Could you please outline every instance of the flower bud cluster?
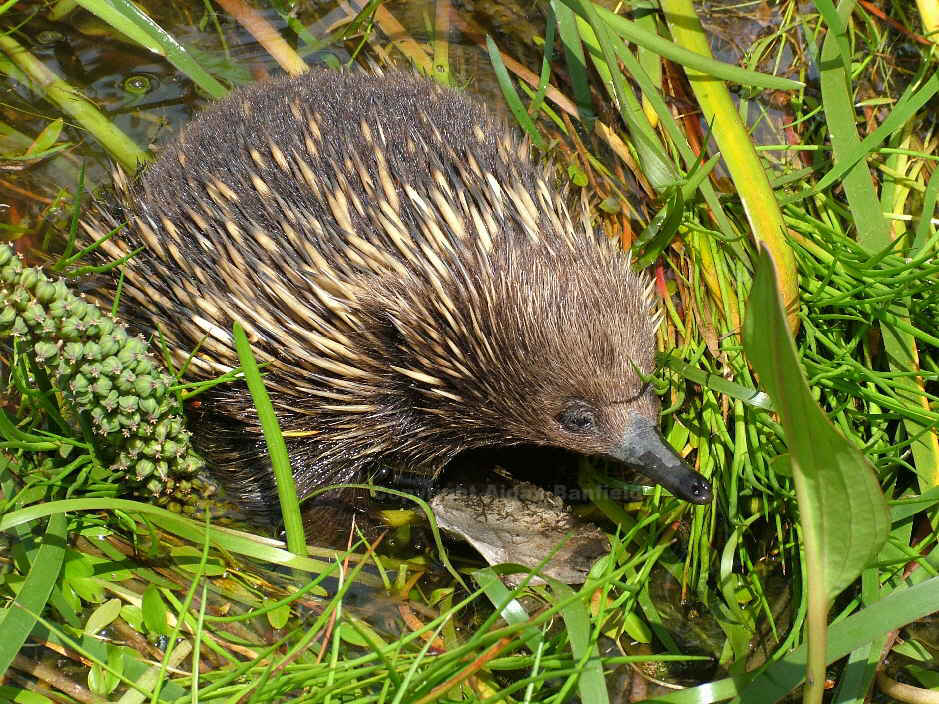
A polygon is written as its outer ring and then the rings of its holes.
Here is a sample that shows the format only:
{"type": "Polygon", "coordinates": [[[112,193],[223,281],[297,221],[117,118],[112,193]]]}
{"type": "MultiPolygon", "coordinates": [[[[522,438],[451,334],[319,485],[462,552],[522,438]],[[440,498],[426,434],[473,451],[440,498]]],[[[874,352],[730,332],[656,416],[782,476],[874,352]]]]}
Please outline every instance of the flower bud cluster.
{"type": "Polygon", "coordinates": [[[167,505],[186,498],[203,484],[196,476],[204,462],[192,449],[178,399],[172,388],[174,381],[147,352],[147,343],[141,336],[133,336],[109,314],[72,293],[62,279],[52,281],[38,268],[25,267],[11,246],[0,244],[0,338],[11,337],[31,350],[37,363],[46,369],[67,402],[79,413],[87,413],[97,434],[102,435],[113,458],[111,469],[124,474],[133,485],[132,492],[167,505]]]}

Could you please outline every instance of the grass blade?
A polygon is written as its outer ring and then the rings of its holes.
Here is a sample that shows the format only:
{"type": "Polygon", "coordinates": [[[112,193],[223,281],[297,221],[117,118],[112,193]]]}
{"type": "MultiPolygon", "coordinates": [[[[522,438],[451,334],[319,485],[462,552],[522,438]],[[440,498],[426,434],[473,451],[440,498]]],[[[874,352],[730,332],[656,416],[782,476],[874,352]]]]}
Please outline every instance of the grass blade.
{"type": "Polygon", "coordinates": [[[617,50],[622,48],[621,43],[615,38],[607,25],[599,19],[596,6],[586,0],[564,0],[576,9],[583,19],[577,23],[581,38],[611,97],[619,107],[619,112],[627,127],[641,164],[643,172],[656,190],[660,192],[678,183],[680,177],[677,170],[666,154],[660,140],[618,66],[617,50]]]}
{"type": "Polygon", "coordinates": [[[576,15],[568,6],[557,0],[552,0],[551,6],[554,10],[559,36],[564,49],[565,63],[571,83],[579,117],[588,132],[592,130],[594,121],[596,117],[591,96],[585,53],[577,27],[576,15]]]}
{"type": "Polygon", "coordinates": [[[66,540],[66,516],[62,512],[51,515],[42,543],[31,566],[28,574],[11,606],[3,612],[3,616],[0,620],[0,632],[4,635],[0,641],[0,673],[5,673],[25,642],[37,621],[36,615],[42,613],[60,573],[65,556],[66,540]]]}
{"type": "Polygon", "coordinates": [[[548,580],[559,601],[569,602],[561,611],[574,658],[582,667],[577,683],[581,701],[596,704],[608,704],[609,694],[603,672],[603,667],[596,641],[591,642],[591,620],[584,601],[573,599],[575,593],[571,587],[556,580],[548,580]]]}
{"type": "Polygon", "coordinates": [[[275,476],[288,549],[298,555],[307,554],[303,527],[295,483],[285,442],[279,427],[274,409],[263,383],[259,370],[243,328],[236,322],[233,327],[234,341],[246,382],[253,399],[264,434],[273,471],[275,476]]]}
{"type": "Polygon", "coordinates": [[[779,90],[794,90],[804,86],[801,82],[748,70],[716,60],[709,56],[702,55],[645,30],[634,22],[628,20],[594,3],[582,2],[578,0],[562,0],[590,22],[589,13],[592,9],[607,28],[620,37],[663,57],[671,60],[687,68],[692,68],[719,79],[760,88],[779,90]]]}
{"type": "Polygon", "coordinates": [[[499,85],[507,104],[521,127],[539,150],[544,150],[545,146],[544,140],[522,102],[513,84],[503,61],[499,50],[491,36],[487,36],[486,41],[491,62],[499,85]]]}
{"type": "MultiPolygon", "coordinates": [[[[855,111],[848,84],[848,71],[839,52],[837,38],[830,33],[822,47],[820,81],[826,117],[836,163],[843,159],[854,158],[861,143],[855,125],[855,111]]],[[[889,247],[892,241],[890,224],[883,215],[881,202],[874,188],[866,158],[860,158],[844,175],[843,186],[857,231],[857,242],[872,255],[889,247]]],[[[889,304],[882,322],[880,328],[890,368],[900,372],[919,372],[919,353],[915,340],[903,328],[909,325],[909,309],[906,300],[898,299],[889,304]]],[[[911,445],[917,472],[922,489],[939,485],[939,440],[934,429],[906,417],[904,424],[909,435],[915,439],[911,445]]],[[[916,376],[898,374],[894,381],[897,396],[907,405],[928,410],[931,406],[924,390],[922,379],[916,376]]],[[[917,95],[926,91],[929,96],[939,87],[939,77],[932,75],[917,95]]]]}
{"type": "Polygon", "coordinates": [[[227,89],[205,70],[173,36],[161,27],[135,5],[127,0],[76,0],[84,9],[100,18],[146,48],[165,57],[174,66],[186,75],[211,98],[218,99],[227,95],[227,89]]]}

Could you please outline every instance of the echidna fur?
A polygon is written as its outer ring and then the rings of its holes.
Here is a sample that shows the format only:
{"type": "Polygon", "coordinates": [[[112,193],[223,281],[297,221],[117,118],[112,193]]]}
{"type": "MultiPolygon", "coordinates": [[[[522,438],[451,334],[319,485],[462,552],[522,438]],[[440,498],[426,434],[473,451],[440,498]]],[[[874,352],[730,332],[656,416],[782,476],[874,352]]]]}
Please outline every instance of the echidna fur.
{"type": "MultiPolygon", "coordinates": [[[[532,159],[527,145],[487,110],[463,94],[407,74],[372,76],[316,70],[298,78],[281,78],[236,91],[201,114],[133,182],[116,175],[126,230],[103,245],[106,255],[117,258],[142,245],[143,251],[127,261],[123,309],[146,331],[160,330],[178,365],[188,363],[189,378],[209,379],[239,366],[230,335],[234,319],[244,325],[259,361],[267,364],[265,380],[283,428],[300,496],[327,484],[357,479],[381,466],[433,475],[462,449],[534,442],[641,463],[649,430],[657,423],[658,401],[641,377],[652,371],[657,323],[650,280],[632,270],[628,257],[593,229],[582,207],[570,211],[546,168],[532,159]]],[[[203,395],[203,422],[193,429],[200,448],[247,505],[270,508],[273,500],[264,444],[252,402],[243,384],[227,384],[203,395]]],[[[708,483],[676,461],[648,473],[685,498],[701,503],[711,498],[708,483]]],[[[113,222],[86,223],[95,237],[113,222]]]]}

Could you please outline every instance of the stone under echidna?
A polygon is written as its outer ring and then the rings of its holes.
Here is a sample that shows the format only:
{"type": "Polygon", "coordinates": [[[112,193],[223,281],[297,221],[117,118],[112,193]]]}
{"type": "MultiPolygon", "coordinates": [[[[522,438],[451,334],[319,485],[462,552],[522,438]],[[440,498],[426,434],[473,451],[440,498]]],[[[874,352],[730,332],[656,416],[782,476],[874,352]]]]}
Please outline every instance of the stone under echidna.
{"type": "MultiPolygon", "coordinates": [[[[300,497],[326,485],[357,480],[383,469],[434,475],[461,450],[532,443],[613,458],[634,466],[684,500],[708,503],[712,488],[669,450],[657,433],[659,402],[644,378],[653,371],[657,321],[649,279],[631,269],[628,256],[594,229],[582,207],[570,210],[546,167],[533,160],[527,145],[497,118],[464,94],[403,73],[381,76],[318,70],[236,91],[201,114],[132,182],[118,174],[119,210],[85,225],[98,238],[118,221],[128,225],[102,247],[114,259],[142,247],[124,266],[123,309],[143,331],[159,335],[189,379],[212,379],[240,365],[231,338],[233,320],[244,325],[259,361],[286,441],[300,497]]],[[[275,494],[254,405],[243,383],[227,383],[203,393],[193,438],[211,465],[249,508],[271,509],[275,494]]],[[[114,293],[107,287],[96,294],[105,300],[114,293]]]]}

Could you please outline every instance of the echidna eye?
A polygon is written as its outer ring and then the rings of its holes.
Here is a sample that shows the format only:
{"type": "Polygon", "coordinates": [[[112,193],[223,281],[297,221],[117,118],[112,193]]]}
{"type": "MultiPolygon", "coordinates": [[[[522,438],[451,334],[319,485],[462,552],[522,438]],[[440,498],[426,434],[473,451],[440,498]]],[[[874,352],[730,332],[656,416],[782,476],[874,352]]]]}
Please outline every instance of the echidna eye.
{"type": "Polygon", "coordinates": [[[568,408],[559,414],[556,419],[561,426],[567,431],[577,433],[583,433],[588,432],[593,429],[595,422],[594,414],[591,409],[578,406],[568,408]]]}

